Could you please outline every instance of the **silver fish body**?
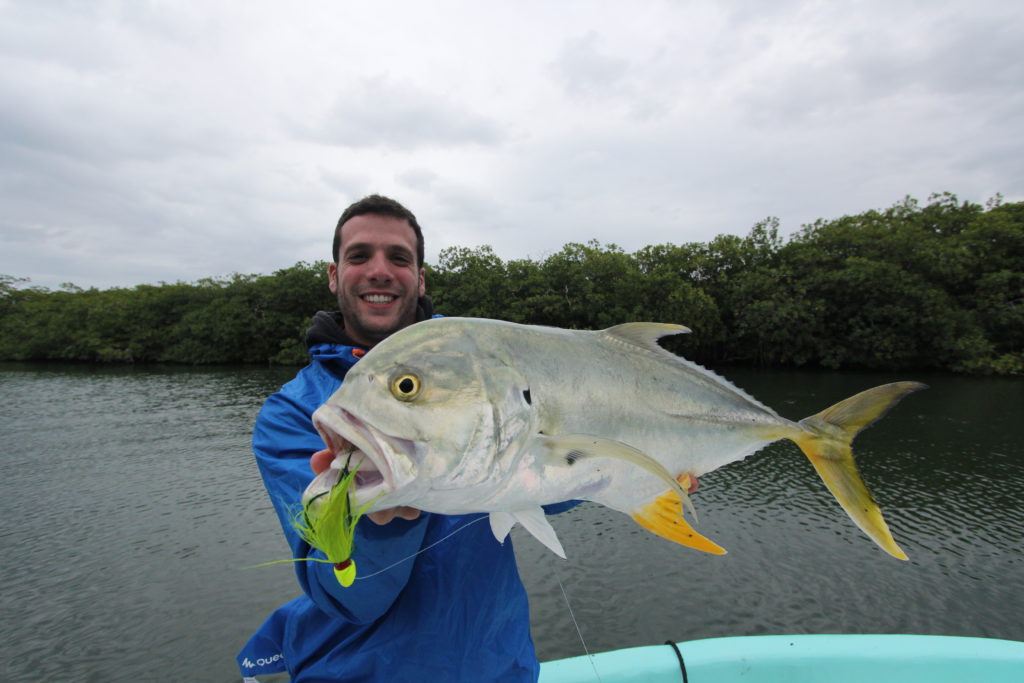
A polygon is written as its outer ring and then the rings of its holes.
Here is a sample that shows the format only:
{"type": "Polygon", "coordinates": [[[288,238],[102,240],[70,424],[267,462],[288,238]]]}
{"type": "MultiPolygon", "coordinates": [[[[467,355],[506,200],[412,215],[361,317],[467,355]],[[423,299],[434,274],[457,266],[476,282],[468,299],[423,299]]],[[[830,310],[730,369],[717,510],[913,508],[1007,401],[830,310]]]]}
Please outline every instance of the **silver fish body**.
{"type": "MultiPolygon", "coordinates": [[[[725,552],[695,532],[682,517],[687,482],[751,454],[777,439],[788,438],[798,443],[854,521],[892,555],[904,558],[856,471],[848,444],[854,436],[908,393],[924,386],[910,381],[873,389],[798,423],[786,419],[719,376],[660,348],[657,338],[689,331],[681,326],[633,322],[596,332],[522,325],[487,319],[442,318],[418,323],[386,339],[350,370],[343,385],[314,415],[314,424],[336,455],[335,466],[360,467],[353,490],[356,504],[373,501],[373,510],[402,505],[440,513],[490,512],[495,535],[501,540],[518,521],[554,551],[565,556],[539,506],[571,499],[590,500],[627,514],[653,533],[710,552],[725,552]]],[[[307,491],[307,499],[330,487],[332,479],[319,476],[307,491]]]]}

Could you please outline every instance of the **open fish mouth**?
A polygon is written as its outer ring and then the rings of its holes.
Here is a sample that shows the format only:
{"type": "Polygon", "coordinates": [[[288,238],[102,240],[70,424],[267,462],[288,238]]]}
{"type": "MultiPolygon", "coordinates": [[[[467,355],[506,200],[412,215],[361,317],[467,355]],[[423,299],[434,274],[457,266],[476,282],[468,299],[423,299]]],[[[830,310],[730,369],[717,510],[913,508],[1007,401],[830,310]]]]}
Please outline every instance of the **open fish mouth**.
{"type": "MultiPolygon", "coordinates": [[[[385,434],[343,408],[330,404],[325,404],[315,411],[312,421],[328,448],[336,456],[331,466],[331,470],[357,470],[349,490],[358,506],[380,499],[381,505],[372,509],[387,507],[384,496],[400,489],[415,478],[416,442],[385,434]]],[[[336,474],[332,478],[336,482],[340,475],[336,474]]],[[[326,486],[334,485],[327,481],[326,486]]]]}

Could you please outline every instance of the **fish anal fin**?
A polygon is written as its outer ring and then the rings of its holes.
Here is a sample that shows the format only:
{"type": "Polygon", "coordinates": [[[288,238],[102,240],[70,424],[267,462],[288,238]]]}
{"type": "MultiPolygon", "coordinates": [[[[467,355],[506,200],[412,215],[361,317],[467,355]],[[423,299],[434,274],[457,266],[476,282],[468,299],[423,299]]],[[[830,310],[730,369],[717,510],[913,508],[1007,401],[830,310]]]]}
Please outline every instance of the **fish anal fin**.
{"type": "MultiPolygon", "coordinates": [[[[673,542],[705,552],[718,555],[728,552],[717,544],[698,533],[685,519],[682,514],[682,505],[679,497],[674,491],[669,491],[634,510],[631,515],[634,521],[646,530],[673,542]]],[[[681,479],[688,475],[681,475],[681,479]]]]}

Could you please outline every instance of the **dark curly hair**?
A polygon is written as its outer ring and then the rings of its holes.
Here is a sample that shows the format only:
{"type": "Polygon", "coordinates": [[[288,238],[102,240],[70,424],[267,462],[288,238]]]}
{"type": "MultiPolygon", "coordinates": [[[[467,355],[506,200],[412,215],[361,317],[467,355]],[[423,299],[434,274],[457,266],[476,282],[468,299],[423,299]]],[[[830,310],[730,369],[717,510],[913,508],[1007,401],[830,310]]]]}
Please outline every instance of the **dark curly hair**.
{"type": "Polygon", "coordinates": [[[417,266],[422,268],[424,260],[424,241],[421,229],[414,214],[400,203],[388,197],[377,194],[372,194],[353,203],[344,210],[337,224],[334,234],[332,252],[334,264],[338,262],[341,239],[341,229],[345,222],[356,216],[368,214],[381,215],[405,220],[409,223],[415,234],[417,243],[417,266]]]}

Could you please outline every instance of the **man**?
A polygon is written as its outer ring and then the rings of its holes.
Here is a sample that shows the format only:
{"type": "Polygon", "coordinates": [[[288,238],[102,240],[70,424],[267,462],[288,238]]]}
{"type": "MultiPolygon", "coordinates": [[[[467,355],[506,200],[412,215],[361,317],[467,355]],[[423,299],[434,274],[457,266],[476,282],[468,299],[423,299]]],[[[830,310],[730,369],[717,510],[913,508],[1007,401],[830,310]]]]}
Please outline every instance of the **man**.
{"type": "MultiPolygon", "coordinates": [[[[511,543],[498,544],[482,515],[451,516],[423,513],[409,507],[374,512],[357,525],[353,557],[360,573],[351,588],[341,588],[329,563],[296,562],[296,570],[304,595],[274,611],[237,657],[243,676],[288,671],[294,681],[536,681],[539,669],[530,637],[527,599],[515,565],[511,543]]],[[[260,471],[295,558],[324,557],[301,540],[292,527],[295,506],[315,472],[326,468],[333,457],[311,424],[311,414],[339,387],[349,368],[374,345],[399,329],[432,316],[432,303],[425,295],[423,235],[414,215],[396,201],[373,194],[346,208],[336,227],[329,275],[331,291],[337,295],[339,312],[318,312],[306,339],[312,361],[264,405],[254,430],[253,445],[260,471]]]]}

